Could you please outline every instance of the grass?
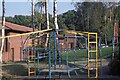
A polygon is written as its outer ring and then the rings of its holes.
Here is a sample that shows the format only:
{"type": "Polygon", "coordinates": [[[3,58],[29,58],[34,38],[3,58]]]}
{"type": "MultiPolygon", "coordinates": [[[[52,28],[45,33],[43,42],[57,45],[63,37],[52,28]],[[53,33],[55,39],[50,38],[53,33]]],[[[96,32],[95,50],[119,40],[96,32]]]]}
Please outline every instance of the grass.
{"type": "Polygon", "coordinates": [[[82,58],[87,58],[87,51],[85,50],[76,50],[76,52],[74,51],[63,52],[62,55],[62,59],[63,61],[66,60],[67,55],[68,53],[68,59],[69,61],[73,61],[74,59],[79,60],[84,59],[82,58]]]}
{"type": "MultiPolygon", "coordinates": [[[[68,61],[74,61],[74,59],[79,61],[80,60],[87,59],[88,55],[86,50],[76,50],[76,52],[74,51],[63,52],[62,55],[62,60],[66,60],[67,56],[68,53],[68,61]]],[[[102,58],[106,58],[111,55],[112,55],[113,49],[112,51],[112,47],[106,47],[101,49],[101,54],[102,58]]],[[[95,58],[95,53],[91,53],[92,58],[95,58]]],[[[115,53],[118,49],[118,48],[116,45],[115,49],[115,53]]],[[[99,53],[98,54],[98,58],[100,58],[99,53]]]]}
{"type": "Polygon", "coordinates": [[[6,77],[11,78],[9,77],[13,78],[11,77],[21,76],[25,76],[26,75],[27,77],[27,67],[26,69],[25,65],[14,63],[12,64],[4,64],[2,65],[3,77],[5,76],[6,77]]]}

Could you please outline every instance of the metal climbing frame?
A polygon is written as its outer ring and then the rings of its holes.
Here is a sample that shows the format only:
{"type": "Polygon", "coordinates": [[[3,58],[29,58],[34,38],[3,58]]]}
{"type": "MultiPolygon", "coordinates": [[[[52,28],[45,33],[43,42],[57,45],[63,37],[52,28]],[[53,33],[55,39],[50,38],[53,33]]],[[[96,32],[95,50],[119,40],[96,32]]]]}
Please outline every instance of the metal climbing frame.
{"type": "Polygon", "coordinates": [[[98,42],[97,37],[98,39],[97,34],[98,33],[88,33],[88,77],[89,79],[94,78],[96,78],[97,80],[98,76],[98,42]],[[96,37],[91,37],[91,36],[95,36],[96,37]],[[96,74],[93,74],[94,73],[96,74]]]}
{"type": "Polygon", "coordinates": [[[36,60],[33,58],[36,58],[36,52],[35,47],[35,43],[31,44],[28,45],[32,45],[27,48],[28,54],[27,53],[28,57],[28,62],[27,60],[28,66],[28,76],[35,75],[36,75],[36,60]]]}
{"type": "MultiPolygon", "coordinates": [[[[74,36],[68,36],[66,35],[61,37],[57,35],[57,30],[53,30],[55,29],[51,30],[50,30],[46,32],[51,32],[51,34],[48,38],[49,38],[48,45],[45,49],[45,46],[44,49],[40,47],[36,47],[39,45],[37,44],[38,45],[32,44],[28,45],[28,47],[26,48],[28,56],[28,75],[30,76],[34,75],[34,77],[37,73],[38,77],[38,78],[42,77],[42,72],[47,72],[48,74],[47,78],[52,78],[52,74],[56,73],[55,72],[59,73],[60,76],[62,72],[63,73],[67,73],[69,78],[71,78],[70,73],[70,72],[74,71],[76,75],[77,75],[77,74],[76,70],[81,69],[75,65],[77,65],[75,61],[76,61],[76,49],[77,51],[76,47],[76,40],[78,37],[85,38],[86,48],[88,51],[88,76],[89,80],[91,78],[98,78],[98,62],[97,58],[98,54],[98,50],[97,46],[98,44],[97,37],[97,33],[92,33],[86,32],[84,33],[80,32],[80,33],[75,31],[61,30],[64,31],[66,33],[74,35],[74,36]],[[73,46],[74,46],[74,49],[72,49],[74,53],[74,66],[72,67],[71,68],[68,64],[68,53],[70,49],[69,49],[68,45],[68,41],[69,39],[67,38],[74,38],[76,39],[72,41],[75,43],[73,46]],[[62,50],[66,52],[66,57],[65,55],[66,59],[65,57],[66,62],[61,64],[62,58],[60,58],[61,54],[61,53],[59,38],[61,38],[65,40],[63,41],[66,46],[64,50],[62,50]],[[41,63],[40,65],[40,63],[45,60],[44,59],[48,60],[45,62],[49,65],[45,67],[42,67],[41,63]],[[41,50],[45,50],[47,54],[48,55],[43,55],[44,52],[41,52],[41,50]],[[87,37],[88,39],[88,44],[87,41],[87,37]],[[64,70],[62,67],[63,64],[64,70]],[[79,35],[80,36],[75,36],[77,35],[79,35]],[[92,66],[95,65],[95,67],[92,66]],[[95,70],[95,74],[94,72],[95,70]],[[92,73],[92,77],[91,75],[92,73]],[[42,59],[44,60],[41,60],[42,59]],[[37,70],[39,71],[36,71],[37,70]]],[[[34,36],[35,39],[43,38],[47,38],[44,36],[41,36],[37,38],[34,36]]],[[[32,38],[31,38],[32,40],[34,39],[32,38]]]]}
{"type": "Polygon", "coordinates": [[[36,75],[36,63],[34,59],[31,59],[35,57],[35,54],[33,54],[34,52],[34,50],[32,50],[28,49],[28,76],[29,76],[33,75],[31,74],[36,75]],[[30,64],[34,63],[33,64],[33,65],[30,64]]]}

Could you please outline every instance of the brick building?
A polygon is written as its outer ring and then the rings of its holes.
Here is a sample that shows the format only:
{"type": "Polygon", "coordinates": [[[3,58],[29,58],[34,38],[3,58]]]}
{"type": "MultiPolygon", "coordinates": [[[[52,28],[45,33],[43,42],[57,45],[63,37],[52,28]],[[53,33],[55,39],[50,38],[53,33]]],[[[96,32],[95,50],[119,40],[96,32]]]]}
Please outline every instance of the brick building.
{"type": "MultiPolygon", "coordinates": [[[[21,61],[23,58],[22,54],[22,50],[23,42],[26,40],[27,36],[18,36],[20,37],[6,38],[5,41],[4,47],[2,55],[2,59],[4,62],[13,61],[21,61]]],[[[33,31],[31,30],[33,29],[25,26],[24,26],[12,23],[8,22],[6,22],[5,25],[5,35],[7,36],[12,35],[25,33],[33,31]]],[[[0,26],[1,28],[1,24],[0,26]]]]}

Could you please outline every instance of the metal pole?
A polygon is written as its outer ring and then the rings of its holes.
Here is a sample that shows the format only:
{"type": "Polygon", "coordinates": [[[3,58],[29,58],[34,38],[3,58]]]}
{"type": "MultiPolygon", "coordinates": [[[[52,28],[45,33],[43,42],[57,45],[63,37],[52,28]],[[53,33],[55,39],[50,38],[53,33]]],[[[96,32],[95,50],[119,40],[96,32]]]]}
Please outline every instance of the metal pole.
{"type": "Polygon", "coordinates": [[[56,41],[57,37],[56,34],[56,30],[54,30],[54,69],[56,69],[56,58],[57,60],[56,51],[56,41]]]}
{"type": "Polygon", "coordinates": [[[112,55],[112,59],[114,59],[114,39],[115,41],[114,37],[113,35],[112,42],[113,48],[112,46],[113,50],[112,55]]]}
{"type": "Polygon", "coordinates": [[[75,68],[76,58],[76,41],[77,39],[75,34],[75,38],[74,47],[74,66],[75,68]]]}
{"type": "Polygon", "coordinates": [[[49,63],[48,61],[49,73],[49,79],[51,79],[51,55],[50,46],[50,42],[48,40],[48,55],[49,63]]]}
{"type": "Polygon", "coordinates": [[[67,47],[66,57],[67,69],[68,67],[68,36],[66,39],[66,49],[67,47]]]}
{"type": "Polygon", "coordinates": [[[100,75],[102,75],[102,59],[101,46],[101,36],[99,39],[99,50],[100,62],[100,75]]]}
{"type": "Polygon", "coordinates": [[[86,50],[88,53],[88,44],[87,46],[88,42],[87,38],[85,38],[86,50]]]}
{"type": "Polygon", "coordinates": [[[39,62],[40,64],[39,56],[40,58],[39,53],[37,50],[37,62],[38,74],[37,74],[39,78],[40,76],[40,65],[39,62]]]}
{"type": "Polygon", "coordinates": [[[59,69],[61,66],[61,58],[60,47],[60,41],[58,39],[58,51],[59,63],[59,69]]]}

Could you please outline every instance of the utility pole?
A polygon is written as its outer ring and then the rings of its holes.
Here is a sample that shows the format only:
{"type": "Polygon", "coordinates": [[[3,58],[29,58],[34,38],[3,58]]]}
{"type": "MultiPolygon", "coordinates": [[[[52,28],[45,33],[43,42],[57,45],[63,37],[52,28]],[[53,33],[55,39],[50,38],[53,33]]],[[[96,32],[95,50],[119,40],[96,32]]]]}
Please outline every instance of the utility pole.
{"type": "MultiPolygon", "coordinates": [[[[5,0],[3,0],[2,3],[2,37],[5,36],[5,0]]],[[[0,51],[0,63],[2,63],[2,56],[4,45],[4,41],[5,39],[3,37],[2,42],[2,43],[0,51]]]]}

